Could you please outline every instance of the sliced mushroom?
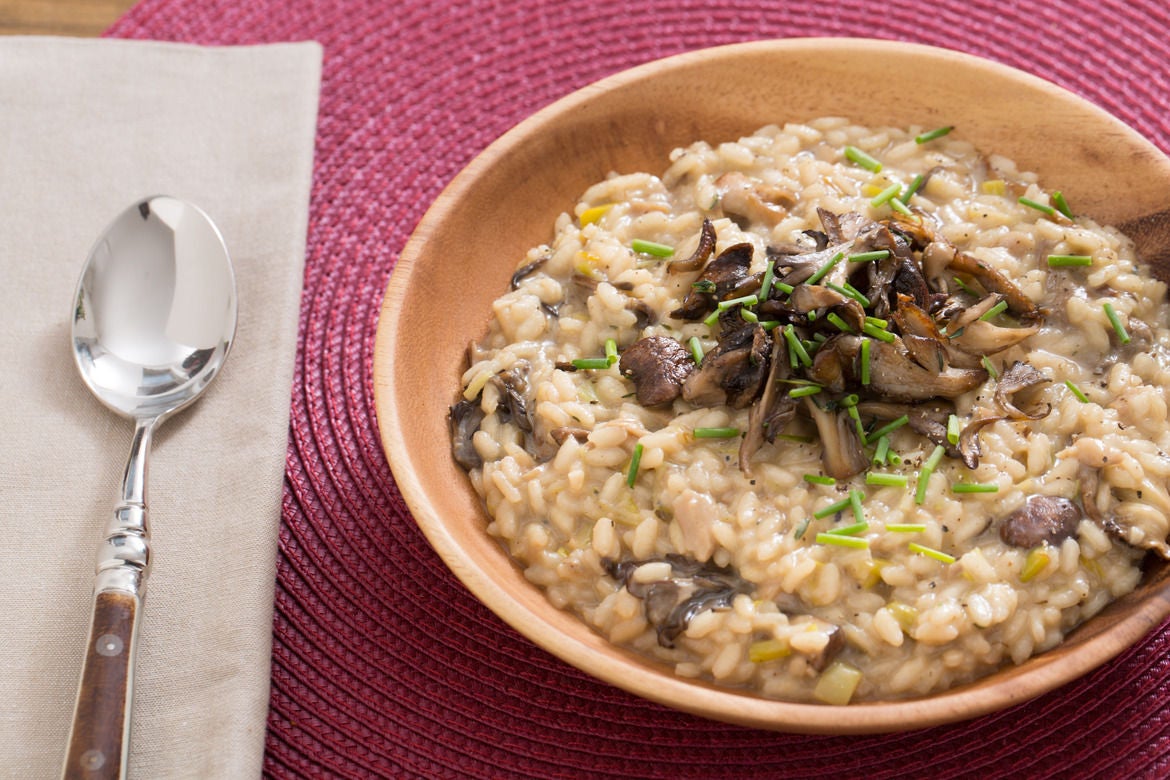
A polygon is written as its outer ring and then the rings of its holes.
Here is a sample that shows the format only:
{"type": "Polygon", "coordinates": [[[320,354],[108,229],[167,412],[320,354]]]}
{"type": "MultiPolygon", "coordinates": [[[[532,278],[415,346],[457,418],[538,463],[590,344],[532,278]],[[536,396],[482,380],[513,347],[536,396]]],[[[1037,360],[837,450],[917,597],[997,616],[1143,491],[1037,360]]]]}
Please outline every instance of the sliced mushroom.
{"type": "Polygon", "coordinates": [[[720,204],[724,213],[734,220],[738,217],[740,222],[761,223],[771,227],[785,217],[797,201],[795,195],[787,190],[775,186],[751,182],[742,172],[734,171],[721,175],[715,182],[715,186],[720,195],[720,204]]]}
{"type": "Polygon", "coordinates": [[[510,287],[513,291],[518,288],[523,279],[538,270],[550,260],[551,255],[546,254],[536,260],[521,267],[512,275],[510,282],[510,287]]]}
{"type": "Polygon", "coordinates": [[[810,398],[805,397],[805,407],[817,428],[822,447],[822,459],[824,470],[827,475],[836,479],[847,479],[866,469],[869,464],[853,420],[849,415],[842,411],[831,411],[821,408],[810,398]]]}
{"type": "Polygon", "coordinates": [[[527,372],[527,364],[522,363],[501,372],[489,380],[500,392],[504,407],[497,409],[497,414],[503,422],[512,421],[523,433],[531,433],[534,429],[528,408],[527,395],[528,391],[527,372]]]}
{"type": "Polygon", "coordinates": [[[898,338],[892,343],[876,340],[872,342],[870,367],[871,387],[878,394],[893,401],[924,401],[939,397],[953,399],[982,383],[988,376],[984,368],[962,369],[951,367],[939,372],[934,372],[919,365],[911,359],[898,338]]]}
{"type": "Polygon", "coordinates": [[[770,443],[794,415],[797,407],[796,401],[780,390],[780,383],[789,373],[788,364],[785,360],[776,358],[782,349],[781,338],[777,329],[772,331],[772,356],[769,372],[760,397],[749,410],[747,430],[742,438],[738,455],[739,468],[746,475],[751,476],[750,460],[766,440],[770,443]]]}
{"type": "Polygon", "coordinates": [[[1047,415],[1052,407],[1046,404],[1043,411],[1028,413],[1021,410],[1014,404],[1014,396],[1021,391],[1052,381],[1037,369],[1024,361],[1016,361],[1001,374],[997,383],[994,398],[999,407],[1012,419],[1039,419],[1047,415]]]}
{"type": "Polygon", "coordinates": [[[997,271],[973,256],[963,252],[956,252],[949,266],[953,271],[969,275],[976,279],[986,291],[1002,295],[1008,304],[1008,309],[1019,318],[1026,320],[1034,320],[1041,317],[1042,313],[1032,300],[1025,295],[1016,285],[997,271]]]}
{"type": "Polygon", "coordinates": [[[558,446],[562,445],[567,439],[572,438],[581,443],[587,441],[590,431],[582,428],[572,427],[559,427],[551,430],[548,434],[558,446]]]}
{"type": "Polygon", "coordinates": [[[1001,540],[1006,544],[1021,548],[1029,549],[1046,543],[1056,545],[1075,534],[1078,524],[1084,515],[1081,508],[1071,500],[1059,496],[1034,495],[1029,497],[1021,508],[1014,511],[1000,522],[999,533],[1001,540]]]}
{"type": "Polygon", "coordinates": [[[1125,526],[1113,515],[1103,515],[1097,503],[1100,481],[1100,470],[1082,465],[1078,472],[1082,504],[1085,515],[1109,535],[1130,546],[1139,549],[1151,550],[1164,559],[1170,560],[1170,547],[1164,539],[1155,538],[1135,526],[1125,526]]]}
{"type": "MultiPolygon", "coordinates": [[[[809,659],[809,664],[815,672],[823,672],[836,657],[845,648],[845,635],[840,626],[829,624],[826,629],[829,639],[825,646],[817,653],[809,659]]],[[[816,621],[822,624],[823,621],[816,621]]]]}
{"type": "Polygon", "coordinates": [[[473,434],[478,431],[485,416],[478,397],[474,400],[462,399],[449,409],[448,420],[452,442],[452,454],[456,462],[467,471],[483,466],[483,462],[472,441],[473,434]]]}
{"type": "Polygon", "coordinates": [[[692,354],[676,340],[666,336],[651,336],[640,339],[622,352],[618,369],[634,383],[638,402],[644,406],[656,406],[673,402],[681,393],[685,381],[696,368],[692,354]]]}
{"type": "Polygon", "coordinates": [[[740,282],[746,277],[751,263],[753,248],[750,243],[740,243],[727,248],[708,264],[684,300],[681,306],[672,312],[670,316],[686,320],[700,320],[716,309],[718,302],[740,282]]]}
{"type": "Polygon", "coordinates": [[[973,469],[978,466],[981,453],[981,443],[979,439],[979,434],[983,428],[1000,420],[1007,419],[1002,415],[989,415],[979,417],[970,421],[960,432],[959,441],[957,446],[962,460],[967,467],[973,469]]]}
{"type": "Polygon", "coordinates": [[[700,231],[699,241],[695,250],[687,260],[675,260],[668,264],[666,269],[668,273],[692,272],[701,270],[706,264],[715,248],[716,242],[716,233],[712,223],[709,219],[704,218],[700,231]]]}
{"type": "Polygon", "coordinates": [[[766,331],[757,324],[751,324],[737,330],[723,333],[717,347],[705,355],[699,368],[691,373],[683,384],[682,395],[684,400],[702,406],[707,406],[725,403],[733,408],[746,408],[757,398],[762,390],[763,381],[769,371],[772,346],[766,331]]]}

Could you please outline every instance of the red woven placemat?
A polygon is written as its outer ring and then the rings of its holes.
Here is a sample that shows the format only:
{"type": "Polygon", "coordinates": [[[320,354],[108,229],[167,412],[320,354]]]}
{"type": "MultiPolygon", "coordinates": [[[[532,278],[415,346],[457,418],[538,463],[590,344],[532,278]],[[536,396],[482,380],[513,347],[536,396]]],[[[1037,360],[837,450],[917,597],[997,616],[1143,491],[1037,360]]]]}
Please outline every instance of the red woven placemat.
{"type": "Polygon", "coordinates": [[[270,776],[791,778],[796,777],[1158,777],[1170,774],[1170,626],[1165,625],[1104,669],[1037,700],[969,723],[903,734],[849,738],[796,736],[749,730],[680,714],[606,686],[554,659],[511,630],[468,594],[433,553],[403,505],[380,448],[373,408],[371,361],[380,300],[400,248],[432,199],[467,161],[511,125],[568,92],[618,70],[681,51],[748,40],[802,36],[864,36],[933,44],[991,58],[1050,79],[1100,104],[1170,152],[1170,13],[1164,0],[1052,0],[1041,4],[1002,0],[770,0],[652,0],[624,5],[546,0],[453,3],[371,0],[144,0],[109,31],[113,36],[223,45],[316,39],[326,50],[278,568],[271,703],[265,767],[270,776]]]}

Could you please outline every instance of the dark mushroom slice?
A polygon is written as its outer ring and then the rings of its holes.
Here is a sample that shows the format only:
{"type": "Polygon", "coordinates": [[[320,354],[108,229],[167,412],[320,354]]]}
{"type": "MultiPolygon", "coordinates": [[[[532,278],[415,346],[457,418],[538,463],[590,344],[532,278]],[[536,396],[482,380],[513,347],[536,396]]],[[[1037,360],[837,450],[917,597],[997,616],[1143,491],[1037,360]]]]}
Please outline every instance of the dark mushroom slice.
{"type": "Polygon", "coordinates": [[[1044,495],[1032,495],[1026,500],[1024,505],[1007,516],[999,523],[999,534],[1002,541],[1011,546],[1028,549],[1044,544],[1058,545],[1064,540],[1075,535],[1078,525],[1084,514],[1077,504],[1067,498],[1044,495]]]}
{"type": "Polygon", "coordinates": [[[699,241],[697,247],[690,257],[685,260],[676,260],[669,263],[666,269],[668,273],[692,272],[701,270],[705,266],[716,246],[716,233],[712,223],[709,219],[704,218],[700,231],[699,241]]]}
{"type": "Polygon", "coordinates": [[[856,238],[867,228],[874,224],[870,219],[857,212],[848,212],[837,214],[818,206],[817,213],[822,223],[829,245],[841,244],[851,241],[856,238]]]}
{"type": "Polygon", "coordinates": [[[859,372],[857,365],[860,353],[862,338],[855,335],[841,333],[828,339],[818,348],[806,373],[809,379],[835,393],[844,392],[847,385],[857,379],[859,372]]]}
{"type": "Polygon", "coordinates": [[[1132,525],[1126,526],[1114,515],[1104,516],[1097,505],[1097,496],[1099,488],[1100,473],[1098,469],[1082,466],[1078,472],[1078,480],[1080,484],[1082,506],[1086,516],[1112,537],[1136,549],[1151,550],[1164,559],[1170,560],[1170,547],[1165,540],[1150,536],[1142,529],[1132,525]]]}
{"type": "Polygon", "coordinates": [[[525,278],[538,270],[550,260],[551,255],[547,254],[519,268],[512,276],[510,282],[510,289],[516,290],[525,278]]]}
{"type": "Polygon", "coordinates": [[[845,648],[845,637],[844,632],[839,626],[830,624],[827,628],[829,640],[821,650],[809,659],[809,665],[817,672],[823,672],[836,657],[845,648]]]}
{"type": "Polygon", "coordinates": [[[452,454],[456,462],[467,471],[483,466],[482,459],[474,447],[472,437],[478,430],[485,416],[478,396],[475,400],[462,399],[449,409],[448,420],[452,443],[452,454]]]}
{"type": "Polygon", "coordinates": [[[567,439],[572,438],[581,443],[587,441],[590,431],[582,428],[572,427],[558,427],[549,431],[549,435],[558,446],[562,445],[567,439]]]}
{"type": "Polygon", "coordinates": [[[772,352],[772,343],[766,331],[757,324],[748,324],[738,330],[722,333],[717,347],[705,355],[699,368],[691,373],[683,384],[682,395],[684,400],[702,407],[724,403],[733,408],[746,408],[762,393],[764,379],[769,371],[772,352]]]}
{"type": "Polygon", "coordinates": [[[643,600],[643,610],[648,623],[656,630],[659,646],[673,648],[677,639],[697,615],[704,611],[730,608],[736,595],[752,593],[755,588],[730,567],[722,567],[678,555],[668,555],[661,559],[614,561],[607,558],[600,561],[606,572],[625,587],[630,594],[643,600]],[[642,564],[663,561],[671,563],[671,577],[646,583],[631,581],[631,576],[642,564]]]}
{"type": "Polygon", "coordinates": [[[817,428],[819,438],[822,445],[822,461],[826,475],[838,479],[847,479],[865,470],[870,463],[865,453],[853,419],[843,411],[830,411],[819,406],[810,398],[805,397],[805,407],[817,428]]]}
{"type": "Polygon", "coordinates": [[[754,223],[761,224],[772,227],[787,215],[789,210],[796,204],[797,200],[794,194],[777,186],[753,182],[741,172],[735,171],[721,175],[715,182],[715,186],[720,195],[720,206],[724,214],[742,227],[754,223]]]}
{"type": "Polygon", "coordinates": [[[512,368],[502,371],[489,381],[500,391],[502,404],[496,411],[502,422],[512,421],[525,434],[533,432],[532,420],[528,408],[527,395],[528,391],[527,372],[527,364],[519,364],[512,368]]]}
{"type": "Polygon", "coordinates": [[[635,384],[637,403],[649,407],[670,403],[680,396],[685,380],[695,369],[694,360],[690,352],[676,340],[666,336],[650,336],[641,339],[624,350],[619,361],[619,371],[635,384]]]}
{"type": "Polygon", "coordinates": [[[1043,411],[1025,412],[1014,403],[1014,396],[1022,391],[1051,382],[1041,371],[1023,361],[1016,361],[1001,374],[997,382],[994,397],[998,406],[1012,419],[1039,419],[1047,415],[1052,405],[1045,405],[1043,411]]]}
{"type": "Polygon", "coordinates": [[[959,457],[959,452],[956,446],[951,444],[947,437],[947,425],[949,418],[955,411],[954,405],[944,400],[914,404],[898,403],[876,400],[863,400],[856,405],[859,415],[865,418],[874,418],[880,421],[890,421],[907,416],[907,427],[935,444],[944,446],[949,457],[959,457]]]}
{"type": "Polygon", "coordinates": [[[750,408],[748,416],[748,426],[741,441],[738,456],[740,470],[746,475],[751,476],[750,459],[765,441],[772,442],[781,429],[786,426],[795,414],[797,402],[781,390],[781,382],[789,375],[789,367],[786,361],[777,357],[784,350],[778,328],[772,331],[772,356],[769,372],[759,399],[750,408]]]}
{"type": "Polygon", "coordinates": [[[949,266],[950,270],[969,275],[976,279],[986,291],[1002,295],[1012,313],[1021,319],[1029,321],[1039,319],[1043,314],[1033,301],[1029,298],[1012,282],[997,271],[973,256],[963,252],[956,252],[949,266]]]}
{"type": "Polygon", "coordinates": [[[709,263],[696,281],[680,307],[669,313],[674,318],[692,321],[702,319],[716,309],[719,302],[746,277],[752,260],[753,248],[750,243],[740,243],[727,248],[709,263]]]}
{"type": "Polygon", "coordinates": [[[966,369],[949,367],[938,373],[922,367],[912,359],[899,338],[895,338],[894,343],[874,339],[871,346],[870,371],[870,388],[878,395],[893,401],[924,401],[936,398],[953,399],[977,386],[987,379],[987,372],[983,367],[966,369]]]}
{"type": "Polygon", "coordinates": [[[979,434],[985,426],[1007,418],[1001,415],[991,415],[977,418],[972,420],[961,430],[957,447],[961,459],[967,467],[973,469],[978,466],[981,453],[981,443],[979,439],[979,434]]]}

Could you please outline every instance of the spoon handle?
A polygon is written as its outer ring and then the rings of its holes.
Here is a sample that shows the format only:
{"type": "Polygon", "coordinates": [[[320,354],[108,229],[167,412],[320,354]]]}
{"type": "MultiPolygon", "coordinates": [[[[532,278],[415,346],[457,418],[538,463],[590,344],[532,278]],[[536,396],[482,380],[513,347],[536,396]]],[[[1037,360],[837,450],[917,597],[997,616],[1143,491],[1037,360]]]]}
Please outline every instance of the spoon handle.
{"type": "Polygon", "coordinates": [[[95,594],[92,620],[63,776],[69,780],[93,780],[124,777],[129,740],[136,630],[140,612],[140,598],[135,594],[111,591],[95,594]]]}

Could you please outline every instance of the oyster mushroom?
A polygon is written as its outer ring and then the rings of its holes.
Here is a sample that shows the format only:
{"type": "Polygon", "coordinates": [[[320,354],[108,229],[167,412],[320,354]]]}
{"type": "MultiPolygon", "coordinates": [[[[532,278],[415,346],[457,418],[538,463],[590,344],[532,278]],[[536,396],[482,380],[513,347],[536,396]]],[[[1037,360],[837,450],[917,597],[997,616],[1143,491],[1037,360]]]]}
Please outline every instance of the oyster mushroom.
{"type": "Polygon", "coordinates": [[[708,264],[694,284],[680,306],[669,314],[674,318],[688,320],[699,320],[715,310],[719,301],[746,277],[751,263],[753,248],[750,243],[740,243],[727,248],[708,264]]]}
{"type": "Polygon", "coordinates": [[[666,336],[649,336],[639,340],[623,351],[619,364],[619,370],[635,384],[637,402],[648,407],[671,403],[680,395],[685,381],[696,367],[691,353],[676,340],[666,336]]]}
{"type": "Polygon", "coordinates": [[[1016,547],[1029,549],[1046,543],[1056,545],[1075,534],[1083,513],[1079,506],[1067,498],[1044,495],[1032,495],[1026,500],[1024,505],[1007,516],[999,523],[999,536],[1004,543],[1016,547]]]}
{"type": "Polygon", "coordinates": [[[714,227],[709,219],[704,218],[701,226],[699,241],[695,250],[687,260],[675,260],[668,264],[666,269],[668,273],[693,272],[703,269],[714,250],[716,243],[716,235],[714,227]]]}
{"type": "Polygon", "coordinates": [[[703,358],[702,364],[686,378],[682,388],[682,399],[700,406],[707,406],[725,403],[733,408],[746,408],[757,398],[762,390],[763,381],[767,375],[772,351],[772,343],[766,331],[756,323],[737,330],[723,333],[717,346],[703,358]]]}
{"type": "Polygon", "coordinates": [[[870,463],[864,451],[854,423],[851,417],[842,411],[831,411],[821,408],[810,398],[805,398],[805,407],[817,428],[818,434],[822,444],[822,459],[824,470],[827,475],[836,479],[847,479],[865,470],[870,463]]]}
{"type": "Polygon", "coordinates": [[[787,190],[776,186],[752,182],[741,172],[736,171],[722,174],[715,182],[715,186],[720,195],[720,204],[724,213],[733,219],[737,218],[748,223],[761,223],[771,227],[785,217],[797,201],[795,195],[787,190]]]}
{"type": "Polygon", "coordinates": [[[463,468],[469,471],[484,464],[474,446],[472,438],[485,417],[479,398],[472,400],[461,400],[449,409],[448,420],[452,443],[452,454],[456,462],[463,468]]]}

